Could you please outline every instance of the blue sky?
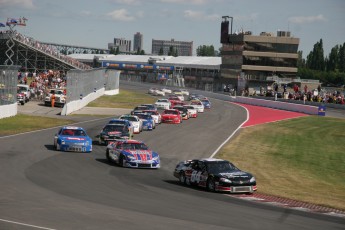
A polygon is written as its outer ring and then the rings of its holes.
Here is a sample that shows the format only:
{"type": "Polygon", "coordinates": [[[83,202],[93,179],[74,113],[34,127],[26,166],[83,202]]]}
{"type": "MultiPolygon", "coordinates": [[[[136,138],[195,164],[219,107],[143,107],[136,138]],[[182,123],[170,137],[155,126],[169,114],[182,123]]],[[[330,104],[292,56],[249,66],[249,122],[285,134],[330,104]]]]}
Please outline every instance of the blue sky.
{"type": "Polygon", "coordinates": [[[249,30],[256,34],[264,31],[275,33],[279,30],[287,30],[291,31],[292,36],[300,38],[299,50],[303,51],[304,58],[313,49],[313,45],[322,38],[326,56],[333,46],[345,43],[345,0],[57,0],[53,1],[43,0],[0,0],[0,22],[4,23],[8,17],[17,18],[25,16],[28,20],[26,27],[15,27],[18,31],[37,40],[46,42],[102,48],[107,48],[107,44],[113,41],[114,37],[124,38],[133,41],[133,37],[136,32],[142,33],[144,37],[144,49],[146,53],[150,53],[152,39],[169,40],[173,38],[180,41],[194,41],[193,53],[199,45],[213,45],[217,50],[220,46],[220,25],[222,16],[233,16],[233,31],[240,30],[249,30]]]}

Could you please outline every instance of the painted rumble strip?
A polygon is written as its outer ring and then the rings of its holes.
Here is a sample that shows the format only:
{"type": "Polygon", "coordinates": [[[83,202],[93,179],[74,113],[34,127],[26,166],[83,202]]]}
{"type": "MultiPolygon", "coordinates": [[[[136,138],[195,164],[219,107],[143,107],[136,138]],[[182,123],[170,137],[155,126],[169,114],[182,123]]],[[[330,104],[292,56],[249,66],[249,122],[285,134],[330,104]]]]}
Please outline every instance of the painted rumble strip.
{"type": "Polygon", "coordinates": [[[38,226],[27,224],[22,223],[8,220],[2,219],[0,219],[0,221],[14,224],[19,225],[26,226],[39,229],[50,230],[57,230],[55,229],[49,228],[38,226]]]}

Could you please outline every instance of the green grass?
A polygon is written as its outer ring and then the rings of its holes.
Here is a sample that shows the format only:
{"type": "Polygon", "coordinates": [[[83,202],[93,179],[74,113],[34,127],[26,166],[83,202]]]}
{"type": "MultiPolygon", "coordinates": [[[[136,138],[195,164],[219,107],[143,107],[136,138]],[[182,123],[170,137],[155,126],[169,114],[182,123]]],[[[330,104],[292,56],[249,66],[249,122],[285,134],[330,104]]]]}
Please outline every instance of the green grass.
{"type": "Polygon", "coordinates": [[[151,104],[153,103],[158,99],[147,94],[130,91],[121,89],[118,95],[114,95],[110,96],[106,95],[100,97],[87,105],[87,106],[92,107],[96,107],[115,108],[120,108],[131,109],[141,104],[151,104]]]}
{"type": "Polygon", "coordinates": [[[345,120],[341,119],[311,116],[301,118],[261,125],[243,129],[241,133],[228,144],[220,150],[216,157],[227,159],[235,163],[238,167],[255,175],[257,179],[259,192],[277,196],[285,197],[326,206],[337,208],[345,210],[345,120]]]}
{"type": "Polygon", "coordinates": [[[32,116],[20,114],[17,115],[12,117],[0,119],[0,136],[16,134],[30,131],[43,129],[52,127],[65,125],[68,124],[73,123],[75,122],[63,119],[47,118],[49,117],[32,116]]]}

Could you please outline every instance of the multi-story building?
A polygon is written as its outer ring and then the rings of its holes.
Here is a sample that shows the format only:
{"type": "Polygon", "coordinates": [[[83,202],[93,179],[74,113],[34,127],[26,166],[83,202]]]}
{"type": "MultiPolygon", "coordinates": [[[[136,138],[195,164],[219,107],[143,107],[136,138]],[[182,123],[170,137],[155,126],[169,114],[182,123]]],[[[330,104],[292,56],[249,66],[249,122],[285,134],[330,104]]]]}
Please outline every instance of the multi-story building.
{"type": "Polygon", "coordinates": [[[139,50],[139,51],[143,50],[143,34],[139,33],[141,32],[136,32],[138,33],[134,34],[134,38],[133,51],[136,52],[139,50]]]}
{"type": "Polygon", "coordinates": [[[221,76],[218,82],[227,85],[231,85],[239,90],[246,87],[251,87],[266,84],[268,79],[272,79],[272,76],[283,78],[295,78],[297,73],[298,48],[299,44],[299,38],[292,37],[289,31],[278,31],[276,35],[275,34],[263,32],[259,35],[254,35],[249,31],[236,34],[226,32],[229,30],[225,26],[230,24],[223,20],[221,30],[221,36],[222,50],[221,55],[222,59],[221,70],[221,76]]]}
{"type": "Polygon", "coordinates": [[[193,41],[190,42],[186,41],[175,41],[174,39],[168,40],[158,40],[152,39],[152,54],[157,55],[168,55],[171,48],[172,46],[176,52],[177,56],[192,56],[193,52],[193,41]],[[163,53],[160,52],[163,51],[163,53]]]}
{"type": "Polygon", "coordinates": [[[112,49],[112,48],[116,49],[119,48],[119,51],[122,52],[130,52],[131,50],[131,40],[127,40],[123,38],[114,38],[114,43],[108,43],[108,49],[112,49]]]}

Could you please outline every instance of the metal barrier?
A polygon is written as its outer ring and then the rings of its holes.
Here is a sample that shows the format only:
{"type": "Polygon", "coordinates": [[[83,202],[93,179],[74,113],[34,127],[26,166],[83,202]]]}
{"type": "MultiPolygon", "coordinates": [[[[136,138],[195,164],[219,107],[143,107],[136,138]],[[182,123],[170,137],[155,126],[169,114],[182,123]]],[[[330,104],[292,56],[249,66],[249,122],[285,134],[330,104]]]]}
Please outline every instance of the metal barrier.
{"type": "Polygon", "coordinates": [[[113,90],[119,88],[119,77],[116,77],[116,73],[119,71],[102,68],[97,69],[87,70],[71,70],[67,72],[67,96],[66,101],[67,103],[73,101],[81,99],[86,96],[102,88],[105,88],[105,90],[113,90]]]}
{"type": "Polygon", "coordinates": [[[17,113],[17,85],[18,71],[20,67],[21,66],[6,66],[0,65],[0,118],[8,117],[11,116],[15,116],[17,113]]]}

